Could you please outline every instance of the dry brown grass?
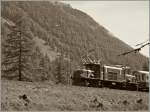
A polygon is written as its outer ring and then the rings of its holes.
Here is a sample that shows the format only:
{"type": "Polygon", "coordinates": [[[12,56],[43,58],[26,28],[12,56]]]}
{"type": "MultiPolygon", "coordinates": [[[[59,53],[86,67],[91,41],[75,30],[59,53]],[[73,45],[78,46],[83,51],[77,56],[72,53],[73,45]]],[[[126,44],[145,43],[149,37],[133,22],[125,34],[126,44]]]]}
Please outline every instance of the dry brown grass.
{"type": "Polygon", "coordinates": [[[72,86],[56,85],[50,82],[41,83],[39,82],[34,83],[30,82],[9,81],[3,80],[2,83],[2,99],[1,104],[2,110],[14,110],[14,111],[18,110],[43,111],[53,110],[57,111],[62,110],[84,111],[88,110],[89,111],[97,111],[101,110],[114,111],[131,111],[136,110],[134,111],[148,110],[148,93],[142,92],[120,90],[118,90],[103,88],[96,88],[82,87],[72,86]],[[23,94],[27,95],[27,97],[30,102],[26,102],[25,100],[19,98],[19,95],[25,95],[23,94]],[[142,101],[138,100],[142,99],[142,101]]]}

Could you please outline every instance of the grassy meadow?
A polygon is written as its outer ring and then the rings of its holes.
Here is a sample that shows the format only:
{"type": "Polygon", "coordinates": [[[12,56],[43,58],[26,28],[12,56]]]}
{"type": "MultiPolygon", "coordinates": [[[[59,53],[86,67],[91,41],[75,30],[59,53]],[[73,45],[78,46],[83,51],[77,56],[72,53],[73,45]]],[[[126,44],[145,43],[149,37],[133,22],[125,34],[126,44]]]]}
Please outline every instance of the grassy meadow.
{"type": "Polygon", "coordinates": [[[101,88],[83,87],[57,84],[57,85],[51,82],[43,82],[45,83],[37,82],[30,82],[12,81],[2,80],[1,83],[2,87],[1,96],[1,106],[2,110],[12,111],[23,111],[21,110],[28,111],[78,111],[101,111],[99,110],[108,111],[148,111],[148,93],[144,92],[130,91],[121,90],[117,90],[105,88],[101,88]],[[23,95],[27,96],[25,97],[27,98],[22,98],[23,95]]]}

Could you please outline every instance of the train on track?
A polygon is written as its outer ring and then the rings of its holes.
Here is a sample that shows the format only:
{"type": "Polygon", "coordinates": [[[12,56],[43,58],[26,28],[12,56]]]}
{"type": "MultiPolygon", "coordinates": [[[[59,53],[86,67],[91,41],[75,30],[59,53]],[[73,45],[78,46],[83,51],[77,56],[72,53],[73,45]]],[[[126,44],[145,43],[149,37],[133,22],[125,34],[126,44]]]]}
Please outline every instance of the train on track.
{"type": "Polygon", "coordinates": [[[99,63],[84,63],[82,69],[76,69],[73,74],[72,77],[72,84],[75,85],[93,87],[105,87],[119,89],[135,90],[140,91],[149,91],[149,72],[147,71],[142,71],[132,70],[130,67],[121,65],[106,65],[99,63]]]}

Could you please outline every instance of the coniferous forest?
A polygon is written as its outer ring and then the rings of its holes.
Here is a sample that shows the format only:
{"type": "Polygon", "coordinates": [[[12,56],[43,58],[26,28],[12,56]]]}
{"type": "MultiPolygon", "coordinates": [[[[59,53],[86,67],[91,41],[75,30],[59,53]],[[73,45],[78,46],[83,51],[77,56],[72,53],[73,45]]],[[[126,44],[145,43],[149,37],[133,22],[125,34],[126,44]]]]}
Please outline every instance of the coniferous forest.
{"type": "Polygon", "coordinates": [[[134,49],[127,44],[120,40],[109,32],[112,32],[106,29],[91,18],[90,16],[83,12],[73,8],[67,4],[56,2],[34,2],[30,1],[26,2],[4,2],[4,0],[1,4],[1,30],[2,52],[2,78],[17,80],[36,81],[40,81],[51,80],[57,83],[61,83],[66,84],[70,83],[70,76],[73,72],[73,70],[81,66],[82,62],[82,58],[88,54],[91,59],[96,60],[101,60],[102,63],[109,64],[121,64],[125,65],[130,66],[134,69],[144,70],[148,70],[148,58],[139,53],[132,53],[128,55],[124,56],[118,56],[118,54],[134,49]]]}

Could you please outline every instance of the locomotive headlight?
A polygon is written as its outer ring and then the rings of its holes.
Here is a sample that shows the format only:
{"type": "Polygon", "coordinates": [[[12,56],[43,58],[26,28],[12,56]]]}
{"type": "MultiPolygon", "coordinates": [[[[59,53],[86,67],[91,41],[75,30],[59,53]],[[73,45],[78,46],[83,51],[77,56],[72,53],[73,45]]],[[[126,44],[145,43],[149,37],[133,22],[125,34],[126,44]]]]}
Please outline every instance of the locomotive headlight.
{"type": "Polygon", "coordinates": [[[116,83],[114,82],[112,82],[112,85],[116,85],[116,83]]]}

